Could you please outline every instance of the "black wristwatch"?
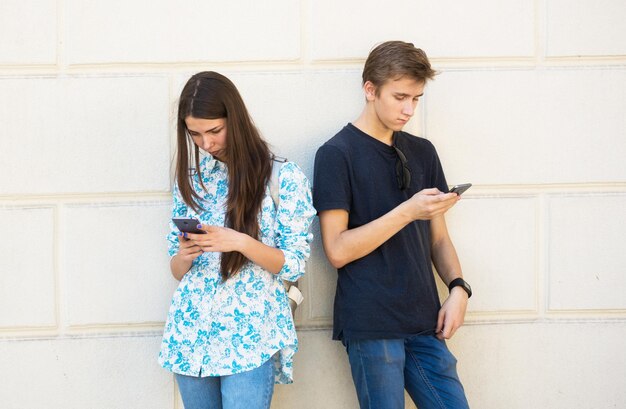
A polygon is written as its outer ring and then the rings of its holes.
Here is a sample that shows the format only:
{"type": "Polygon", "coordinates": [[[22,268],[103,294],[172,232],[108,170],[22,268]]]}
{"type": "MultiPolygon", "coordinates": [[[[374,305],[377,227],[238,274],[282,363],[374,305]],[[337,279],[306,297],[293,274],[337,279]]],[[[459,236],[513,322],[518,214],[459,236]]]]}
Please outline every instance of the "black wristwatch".
{"type": "Polygon", "coordinates": [[[467,292],[469,299],[472,295],[472,293],[471,286],[464,279],[459,277],[451,281],[449,285],[448,286],[450,292],[454,287],[455,287],[459,286],[463,288],[463,290],[467,292]]]}

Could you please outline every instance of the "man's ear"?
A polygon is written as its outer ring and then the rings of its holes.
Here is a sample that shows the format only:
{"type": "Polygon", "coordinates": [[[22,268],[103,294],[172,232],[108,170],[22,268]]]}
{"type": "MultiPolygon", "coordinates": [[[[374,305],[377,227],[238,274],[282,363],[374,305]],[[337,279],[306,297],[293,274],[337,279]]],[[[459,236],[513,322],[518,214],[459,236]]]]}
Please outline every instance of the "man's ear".
{"type": "Polygon", "coordinates": [[[368,102],[374,100],[376,96],[377,87],[370,81],[366,81],[363,87],[366,99],[368,102]]]}

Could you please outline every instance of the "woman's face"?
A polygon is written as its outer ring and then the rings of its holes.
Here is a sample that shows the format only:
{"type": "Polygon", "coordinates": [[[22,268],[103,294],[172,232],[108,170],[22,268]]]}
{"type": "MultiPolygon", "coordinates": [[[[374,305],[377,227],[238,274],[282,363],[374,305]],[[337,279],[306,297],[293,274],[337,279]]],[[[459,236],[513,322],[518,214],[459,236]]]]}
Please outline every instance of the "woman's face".
{"type": "Polygon", "coordinates": [[[194,143],[201,149],[219,160],[223,160],[225,152],[227,131],[226,122],[226,118],[212,119],[204,119],[187,116],[185,120],[186,127],[194,143]]]}

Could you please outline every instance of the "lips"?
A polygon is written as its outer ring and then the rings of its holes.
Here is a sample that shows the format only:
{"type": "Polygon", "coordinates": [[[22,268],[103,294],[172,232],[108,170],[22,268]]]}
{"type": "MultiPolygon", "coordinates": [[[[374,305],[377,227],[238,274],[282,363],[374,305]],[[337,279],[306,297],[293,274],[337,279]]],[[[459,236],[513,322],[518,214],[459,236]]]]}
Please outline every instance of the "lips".
{"type": "Polygon", "coordinates": [[[223,155],[223,150],[217,150],[215,151],[209,151],[208,153],[214,157],[218,158],[223,155]]]}

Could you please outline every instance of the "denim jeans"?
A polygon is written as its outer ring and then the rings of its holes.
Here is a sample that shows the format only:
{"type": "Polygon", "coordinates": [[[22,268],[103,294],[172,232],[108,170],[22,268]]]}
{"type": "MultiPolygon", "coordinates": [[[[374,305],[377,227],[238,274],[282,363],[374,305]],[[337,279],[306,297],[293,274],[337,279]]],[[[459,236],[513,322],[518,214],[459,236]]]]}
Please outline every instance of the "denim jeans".
{"type": "Polygon", "coordinates": [[[432,333],[427,335],[418,335],[403,339],[351,340],[344,340],[351,367],[352,375],[361,409],[404,409],[404,389],[406,389],[415,404],[421,409],[462,409],[469,408],[464,391],[457,374],[455,358],[448,349],[444,341],[438,340],[432,333]]]}
{"type": "Polygon", "coordinates": [[[272,358],[261,366],[250,371],[231,375],[215,377],[196,377],[174,374],[181,394],[185,409],[269,409],[274,389],[274,379],[272,358]]]}

